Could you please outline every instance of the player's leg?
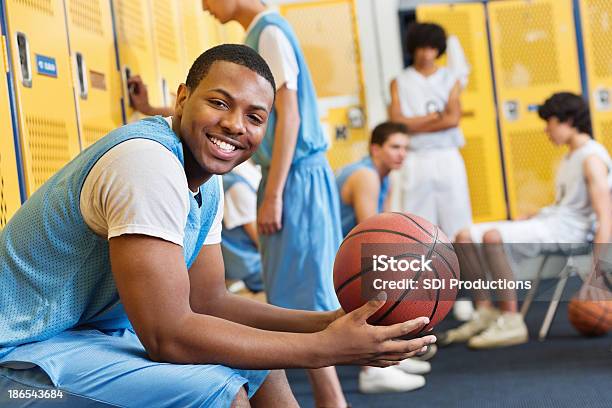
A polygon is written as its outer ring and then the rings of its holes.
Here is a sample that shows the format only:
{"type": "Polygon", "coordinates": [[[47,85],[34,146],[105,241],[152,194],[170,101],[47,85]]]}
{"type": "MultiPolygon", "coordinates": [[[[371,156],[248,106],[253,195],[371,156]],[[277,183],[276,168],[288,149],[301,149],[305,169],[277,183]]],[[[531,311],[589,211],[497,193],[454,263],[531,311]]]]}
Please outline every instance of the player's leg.
{"type": "MultiPolygon", "coordinates": [[[[514,275],[507,255],[504,249],[504,243],[499,229],[493,229],[486,232],[483,236],[483,253],[492,275],[492,280],[510,281],[514,280],[514,275]]],[[[495,291],[497,303],[502,312],[518,313],[518,305],[516,291],[512,289],[499,289],[495,291]]]]}
{"type": "Polygon", "coordinates": [[[251,406],[246,390],[242,387],[241,387],[235,397],[233,401],[232,400],[231,408],[250,408],[251,406]]]}
{"type": "Polygon", "coordinates": [[[250,401],[252,407],[256,408],[260,407],[265,408],[269,407],[272,408],[286,408],[299,407],[299,406],[292,392],[286,377],[284,370],[272,370],[269,374],[264,382],[259,388],[257,392],[253,395],[250,401]]]}
{"type": "Polygon", "coordinates": [[[411,213],[426,219],[435,225],[439,224],[438,215],[435,204],[435,193],[436,189],[435,176],[437,164],[432,159],[431,152],[411,151],[408,154],[400,172],[400,207],[401,211],[411,213]]]}
{"type": "Polygon", "coordinates": [[[240,396],[241,390],[248,389],[248,398],[253,396],[266,378],[268,371],[248,370],[238,370],[219,365],[158,363],[149,359],[144,348],[134,333],[127,329],[106,334],[100,331],[87,329],[64,332],[48,340],[22,345],[13,350],[0,361],[27,362],[34,364],[44,370],[52,384],[63,392],[81,396],[86,399],[116,406],[131,407],[153,406],[162,408],[185,407],[229,407],[233,403],[245,405],[240,396]]]}
{"type": "MultiPolygon", "coordinates": [[[[486,265],[480,254],[480,248],[484,233],[501,223],[483,223],[462,229],[456,236],[456,251],[461,267],[462,280],[472,282],[482,281],[486,280],[486,265]]],[[[455,328],[439,334],[437,343],[442,346],[454,343],[466,342],[488,328],[498,318],[500,313],[493,305],[489,291],[481,289],[471,289],[471,293],[475,303],[476,309],[469,321],[455,328]]]]}

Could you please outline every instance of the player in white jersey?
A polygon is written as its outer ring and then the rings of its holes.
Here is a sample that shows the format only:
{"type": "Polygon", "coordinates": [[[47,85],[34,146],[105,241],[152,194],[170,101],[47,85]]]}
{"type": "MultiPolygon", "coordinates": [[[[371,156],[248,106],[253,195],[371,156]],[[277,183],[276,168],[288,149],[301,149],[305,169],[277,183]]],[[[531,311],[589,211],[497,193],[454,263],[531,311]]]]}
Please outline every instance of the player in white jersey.
{"type": "MultiPolygon", "coordinates": [[[[580,96],[569,93],[557,93],[545,101],[539,109],[539,116],[547,122],[546,132],[552,143],[558,146],[567,146],[569,152],[562,160],[556,174],[556,203],[542,209],[535,215],[523,220],[478,224],[463,230],[457,235],[458,253],[462,262],[462,273],[469,279],[484,279],[483,269],[478,266],[477,251],[473,243],[483,243],[483,259],[491,273],[493,280],[514,280],[512,265],[519,259],[536,255],[544,249],[551,250],[560,249],[560,244],[575,243],[586,243],[592,240],[596,243],[609,243],[612,221],[610,193],[612,161],[606,149],[591,137],[591,124],[588,106],[580,96]]],[[[488,290],[473,291],[477,310],[472,320],[446,333],[441,342],[446,343],[468,341],[468,346],[479,349],[506,346],[523,343],[528,340],[528,333],[522,316],[517,309],[516,290],[498,290],[498,309],[494,308],[488,290]]]]}
{"type": "Polygon", "coordinates": [[[447,39],[443,28],[436,24],[416,23],[409,28],[406,39],[407,49],[413,60],[413,64],[401,73],[391,84],[391,97],[390,114],[391,120],[405,124],[411,133],[410,150],[401,172],[401,209],[423,217],[436,224],[451,238],[462,228],[471,224],[471,210],[465,165],[458,149],[464,145],[464,138],[461,130],[458,126],[461,115],[460,95],[462,86],[466,85],[468,69],[461,47],[455,37],[450,37],[448,43],[449,65],[445,67],[436,65],[436,60],[447,51],[447,39]]]}

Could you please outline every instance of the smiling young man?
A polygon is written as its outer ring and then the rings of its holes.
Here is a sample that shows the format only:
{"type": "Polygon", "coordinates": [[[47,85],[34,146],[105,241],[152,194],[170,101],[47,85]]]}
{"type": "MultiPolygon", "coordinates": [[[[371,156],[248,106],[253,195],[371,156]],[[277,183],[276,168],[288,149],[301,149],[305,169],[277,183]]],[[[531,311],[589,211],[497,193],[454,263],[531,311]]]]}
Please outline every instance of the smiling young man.
{"type": "Polygon", "coordinates": [[[236,406],[289,407],[297,405],[282,370],[264,371],[288,367],[319,367],[350,363],[386,366],[408,357],[435,339],[431,336],[409,341],[391,340],[425,324],[425,318],[390,327],[371,327],[365,320],[385,302],[371,302],[354,313],[290,311],[228,294],[224,284],[224,267],[219,243],[222,197],[219,176],[250,157],[262,141],[274,99],[274,80],[265,62],[250,48],[238,45],[223,45],[204,52],[192,65],[185,84],[180,85],[173,118],[154,117],[116,129],[76,157],[33,194],[0,233],[0,388],[60,388],[71,405],[98,403],[130,407],[221,407],[236,406]]]}

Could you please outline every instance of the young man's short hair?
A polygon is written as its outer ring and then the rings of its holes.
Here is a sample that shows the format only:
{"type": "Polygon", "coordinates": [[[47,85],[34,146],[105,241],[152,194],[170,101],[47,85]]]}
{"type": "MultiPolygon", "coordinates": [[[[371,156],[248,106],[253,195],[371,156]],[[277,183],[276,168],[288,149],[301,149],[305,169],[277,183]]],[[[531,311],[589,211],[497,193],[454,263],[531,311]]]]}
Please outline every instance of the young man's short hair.
{"type": "Polygon", "coordinates": [[[382,146],[392,134],[400,133],[408,135],[408,129],[404,124],[392,122],[385,122],[376,126],[372,132],[370,143],[372,145],[376,144],[382,146]]]}
{"type": "Polygon", "coordinates": [[[189,89],[195,89],[203,78],[207,75],[213,63],[217,61],[225,61],[237,64],[246,67],[259,75],[268,81],[272,87],[275,95],[276,91],[276,86],[273,75],[268,65],[262,57],[255,51],[248,46],[237,44],[224,44],[208,49],[197,58],[192,65],[187,75],[186,84],[189,89]]]}
{"type": "Polygon", "coordinates": [[[554,94],[545,101],[538,109],[538,114],[543,120],[547,120],[554,116],[561,122],[568,123],[579,131],[587,134],[592,135],[592,127],[589,108],[586,102],[581,96],[567,92],[562,92],[554,94]]]}
{"type": "Polygon", "coordinates": [[[406,48],[409,54],[414,58],[414,53],[417,48],[431,47],[438,49],[438,56],[442,56],[446,50],[446,32],[440,25],[433,23],[414,23],[409,26],[406,37],[406,48]]]}

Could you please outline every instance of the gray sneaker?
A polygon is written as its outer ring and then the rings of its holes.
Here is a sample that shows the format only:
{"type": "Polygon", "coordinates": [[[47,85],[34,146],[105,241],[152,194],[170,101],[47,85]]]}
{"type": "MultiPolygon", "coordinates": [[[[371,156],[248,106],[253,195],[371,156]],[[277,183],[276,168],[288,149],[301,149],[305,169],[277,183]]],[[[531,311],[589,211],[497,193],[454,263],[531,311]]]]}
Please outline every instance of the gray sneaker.
{"type": "Polygon", "coordinates": [[[472,337],[480,333],[486,329],[499,317],[500,313],[496,308],[485,308],[483,307],[476,310],[469,321],[456,328],[448,330],[437,337],[437,344],[441,346],[449,345],[455,343],[467,342],[472,337]]]}
{"type": "Polygon", "coordinates": [[[523,317],[520,313],[504,313],[484,331],[478,335],[471,338],[468,342],[468,347],[476,349],[485,349],[511,346],[526,343],[528,340],[528,330],[525,324],[523,317]]]}

